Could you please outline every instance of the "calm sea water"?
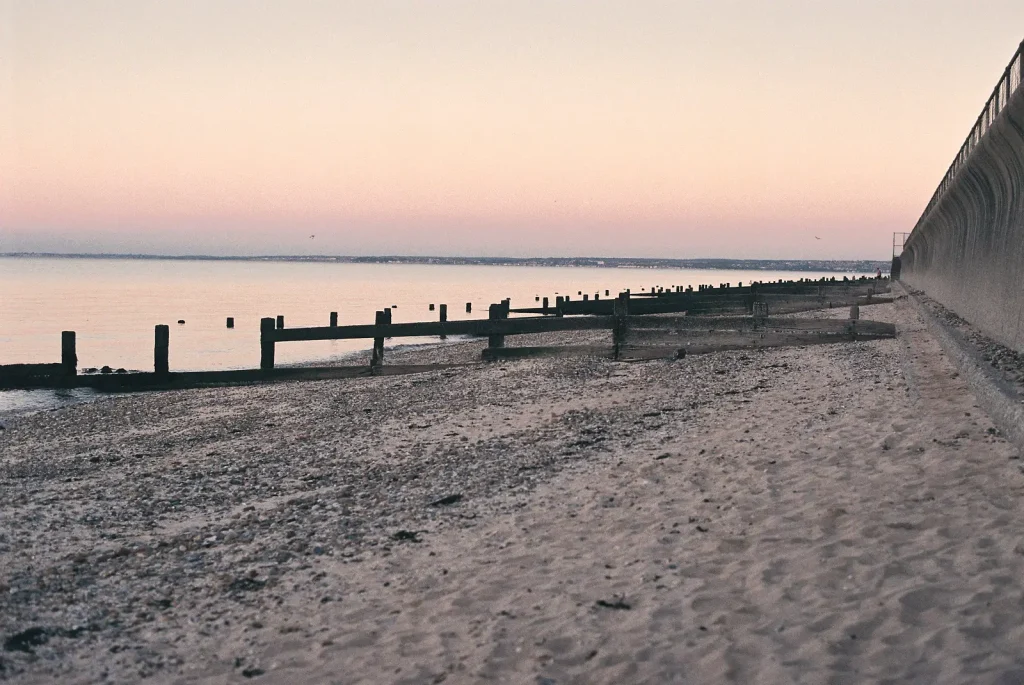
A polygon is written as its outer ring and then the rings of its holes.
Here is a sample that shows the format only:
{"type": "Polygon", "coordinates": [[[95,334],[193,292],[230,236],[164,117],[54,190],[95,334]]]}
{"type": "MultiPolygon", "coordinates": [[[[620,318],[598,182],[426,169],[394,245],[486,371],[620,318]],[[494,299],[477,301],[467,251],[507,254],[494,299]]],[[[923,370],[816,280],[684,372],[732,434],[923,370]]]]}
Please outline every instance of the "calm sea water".
{"type": "MultiPolygon", "coordinates": [[[[535,297],[566,295],[616,293],[628,287],[637,292],[649,287],[809,277],[834,274],[752,271],[632,269],[308,263],[294,262],[0,258],[0,364],[59,362],[61,332],[76,330],[79,368],[108,366],[133,370],[152,370],[154,325],[170,324],[170,365],[172,370],[214,370],[258,367],[260,317],[283,315],[287,327],[329,325],[329,312],[338,311],[340,325],[373,323],[375,311],[395,304],[393,322],[434,321],[438,312],[427,309],[429,304],[448,303],[448,319],[485,318],[488,304],[510,297],[513,307],[535,306],[535,297]],[[235,329],[225,328],[228,316],[235,318],[235,329]],[[473,304],[473,314],[465,314],[465,303],[473,304]]],[[[370,341],[321,341],[278,344],[277,362],[283,365],[338,358],[370,346],[370,341]]],[[[52,394],[0,392],[0,413],[67,404],[52,394]]],[[[396,343],[408,344],[426,341],[404,338],[396,343]]],[[[80,401],[79,393],[68,394],[72,401],[80,401]]]]}

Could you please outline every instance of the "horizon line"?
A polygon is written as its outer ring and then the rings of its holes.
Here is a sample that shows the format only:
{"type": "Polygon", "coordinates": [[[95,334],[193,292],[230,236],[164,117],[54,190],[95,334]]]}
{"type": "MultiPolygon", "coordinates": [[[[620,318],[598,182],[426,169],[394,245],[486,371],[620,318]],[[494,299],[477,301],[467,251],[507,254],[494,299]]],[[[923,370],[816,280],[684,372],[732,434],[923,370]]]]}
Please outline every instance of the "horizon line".
{"type": "Polygon", "coordinates": [[[887,264],[888,260],[872,258],[823,258],[801,257],[767,258],[713,257],[622,257],[600,256],[525,256],[428,255],[377,254],[373,255],[285,254],[245,255],[124,253],[116,252],[51,252],[20,251],[16,252],[0,252],[0,258],[106,258],[192,260],[227,260],[246,261],[269,260],[318,260],[322,261],[337,260],[353,261],[362,260],[395,260],[414,261],[437,260],[464,260],[517,262],[540,261],[645,262],[729,262],[768,263],[790,262],[843,263],[872,263],[887,264]]]}

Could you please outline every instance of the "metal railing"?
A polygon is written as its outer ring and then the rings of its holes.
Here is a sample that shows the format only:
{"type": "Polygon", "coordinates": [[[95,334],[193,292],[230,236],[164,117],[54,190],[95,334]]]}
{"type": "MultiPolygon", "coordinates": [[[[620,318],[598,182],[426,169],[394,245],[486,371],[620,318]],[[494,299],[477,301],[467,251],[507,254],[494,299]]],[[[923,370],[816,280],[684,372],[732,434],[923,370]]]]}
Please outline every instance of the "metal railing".
{"type": "Polygon", "coordinates": [[[941,200],[945,193],[953,184],[957,175],[1016,91],[1021,87],[1024,70],[1024,42],[1022,42],[1003,74],[969,134],[915,226],[915,231],[926,219],[934,208],[941,200]]]}

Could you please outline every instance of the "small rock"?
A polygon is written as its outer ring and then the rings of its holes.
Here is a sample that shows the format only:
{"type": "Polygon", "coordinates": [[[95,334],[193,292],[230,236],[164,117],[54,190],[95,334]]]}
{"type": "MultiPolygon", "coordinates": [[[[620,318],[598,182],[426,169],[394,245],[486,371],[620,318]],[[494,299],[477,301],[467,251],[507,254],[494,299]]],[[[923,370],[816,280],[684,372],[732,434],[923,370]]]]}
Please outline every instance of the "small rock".
{"type": "Polygon", "coordinates": [[[27,653],[33,653],[34,647],[44,645],[48,640],[51,632],[45,628],[36,626],[25,630],[10,636],[4,641],[3,648],[7,651],[19,651],[27,653]]]}
{"type": "Polygon", "coordinates": [[[617,596],[610,600],[597,600],[594,604],[598,607],[617,610],[631,610],[631,605],[625,601],[624,596],[617,596]]]}
{"type": "Polygon", "coordinates": [[[455,493],[430,502],[428,506],[444,506],[454,504],[459,502],[463,499],[463,495],[460,493],[455,493]]]}

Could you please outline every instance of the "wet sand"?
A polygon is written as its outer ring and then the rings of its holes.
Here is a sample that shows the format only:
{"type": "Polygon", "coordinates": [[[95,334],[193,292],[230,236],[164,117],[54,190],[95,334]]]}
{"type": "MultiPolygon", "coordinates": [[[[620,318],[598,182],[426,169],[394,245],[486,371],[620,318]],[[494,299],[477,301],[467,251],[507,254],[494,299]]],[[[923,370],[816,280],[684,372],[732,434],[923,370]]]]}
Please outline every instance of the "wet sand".
{"type": "MultiPolygon", "coordinates": [[[[136,395],[21,418],[0,435],[0,676],[13,682],[336,683],[568,683],[1019,682],[1024,680],[1024,477],[1018,452],[998,434],[908,303],[863,307],[862,317],[898,323],[896,340],[721,353],[635,364],[594,357],[511,360],[413,375],[136,395]]],[[[389,353],[388,363],[458,363],[476,360],[485,341],[389,353]]],[[[548,344],[552,338],[525,336],[514,344],[548,344]]],[[[593,345],[591,333],[558,338],[593,345]]]]}

